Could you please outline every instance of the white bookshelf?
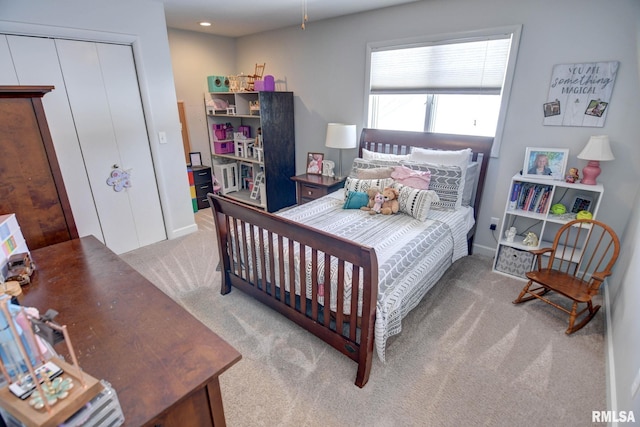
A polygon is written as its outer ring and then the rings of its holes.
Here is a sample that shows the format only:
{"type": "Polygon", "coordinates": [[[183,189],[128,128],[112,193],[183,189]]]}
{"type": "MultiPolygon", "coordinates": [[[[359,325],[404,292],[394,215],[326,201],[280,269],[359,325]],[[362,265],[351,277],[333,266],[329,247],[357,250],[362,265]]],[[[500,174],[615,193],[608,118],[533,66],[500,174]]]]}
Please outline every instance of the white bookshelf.
{"type": "MultiPolygon", "coordinates": [[[[513,277],[524,279],[524,272],[532,270],[534,258],[527,250],[550,247],[557,232],[561,226],[574,219],[578,211],[583,210],[590,211],[595,220],[604,191],[602,184],[591,185],[525,176],[517,174],[512,177],[506,200],[504,213],[497,236],[498,243],[492,271],[513,277]],[[544,200],[539,202],[535,200],[527,204],[527,194],[522,194],[522,189],[528,191],[533,188],[533,198],[536,191],[547,193],[544,200]],[[534,232],[539,240],[538,246],[526,246],[523,241],[527,232],[534,232]],[[566,214],[558,215],[551,213],[551,207],[556,204],[563,204],[567,210],[566,214]],[[512,243],[507,240],[505,233],[512,226],[517,228],[517,233],[512,243]],[[512,259],[505,263],[506,254],[512,259]],[[515,191],[519,185],[520,191],[515,191]],[[513,199],[517,192],[517,199],[513,199]]],[[[578,249],[573,256],[580,253],[578,249]]]]}

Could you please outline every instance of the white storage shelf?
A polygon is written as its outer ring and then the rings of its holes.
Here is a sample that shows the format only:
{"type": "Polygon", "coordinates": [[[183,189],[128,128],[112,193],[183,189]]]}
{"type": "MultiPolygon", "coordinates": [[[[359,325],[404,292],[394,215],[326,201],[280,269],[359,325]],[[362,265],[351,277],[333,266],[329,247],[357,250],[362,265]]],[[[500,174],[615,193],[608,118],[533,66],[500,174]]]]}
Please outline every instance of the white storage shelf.
{"type": "MultiPolygon", "coordinates": [[[[604,190],[602,184],[590,185],[528,177],[517,174],[512,177],[506,200],[505,209],[499,232],[497,248],[493,266],[493,271],[519,278],[525,278],[522,271],[510,271],[505,266],[505,262],[499,262],[502,248],[508,247],[520,251],[527,251],[551,246],[556,233],[560,227],[575,218],[577,211],[582,210],[588,210],[596,218],[604,190]],[[516,186],[534,188],[532,195],[538,189],[538,195],[548,191],[547,197],[536,205],[535,198],[532,204],[522,203],[522,199],[512,200],[516,186]],[[522,242],[528,231],[534,232],[539,239],[538,246],[527,246],[522,242]],[[551,213],[551,206],[558,203],[563,204],[567,209],[567,213],[559,215],[551,213]],[[513,242],[506,241],[505,232],[512,226],[516,227],[517,234],[513,242]]],[[[578,259],[581,253],[581,248],[576,248],[572,258],[578,259]]],[[[502,257],[508,252],[512,255],[513,251],[502,251],[502,257]]],[[[533,259],[530,266],[523,268],[529,270],[533,267],[533,259]]]]}

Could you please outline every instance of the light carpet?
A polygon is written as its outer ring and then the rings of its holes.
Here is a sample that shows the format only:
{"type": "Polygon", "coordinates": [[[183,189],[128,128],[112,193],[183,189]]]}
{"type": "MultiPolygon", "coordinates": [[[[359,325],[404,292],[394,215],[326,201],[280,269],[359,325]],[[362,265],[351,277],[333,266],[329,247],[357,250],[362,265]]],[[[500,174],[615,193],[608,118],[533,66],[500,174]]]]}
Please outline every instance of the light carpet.
{"type": "Polygon", "coordinates": [[[567,318],[562,312],[538,301],[515,306],[511,303],[525,283],[491,272],[491,259],[475,255],[463,258],[454,264],[420,304],[404,319],[402,333],[390,339],[387,348],[387,362],[382,364],[375,355],[369,383],[362,389],[354,386],[357,364],[275,312],[235,289],[225,297],[220,294],[217,246],[210,209],[195,214],[200,231],[178,239],[165,241],[124,254],[122,258],[241,353],[243,359],[220,377],[227,422],[229,426],[457,426],[475,425],[498,426],[591,426],[591,410],[606,410],[603,310],[584,329],[570,336],[565,335],[567,318]]]}

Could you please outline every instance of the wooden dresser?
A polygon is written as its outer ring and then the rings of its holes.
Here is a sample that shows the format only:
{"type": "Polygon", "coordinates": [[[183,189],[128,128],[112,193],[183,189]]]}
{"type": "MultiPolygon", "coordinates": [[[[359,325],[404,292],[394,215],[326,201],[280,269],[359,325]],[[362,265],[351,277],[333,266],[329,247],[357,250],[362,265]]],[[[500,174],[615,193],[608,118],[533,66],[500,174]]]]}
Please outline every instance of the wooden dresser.
{"type": "MultiPolygon", "coordinates": [[[[50,307],[60,313],[55,320],[61,324],[66,324],[81,367],[93,377],[107,380],[116,390],[125,418],[125,426],[203,427],[225,425],[219,376],[242,358],[240,353],[172,300],[95,238],[91,236],[72,240],[32,251],[32,256],[37,266],[30,285],[23,287],[24,294],[20,300],[22,305],[36,307],[43,313],[50,307]]],[[[67,360],[71,360],[64,345],[56,348],[67,360]]]]}
{"type": "Polygon", "coordinates": [[[29,249],[35,249],[78,237],[78,234],[47,122],[41,98],[47,93],[53,90],[53,86],[0,86],[0,176],[0,214],[15,214],[29,249]]]}

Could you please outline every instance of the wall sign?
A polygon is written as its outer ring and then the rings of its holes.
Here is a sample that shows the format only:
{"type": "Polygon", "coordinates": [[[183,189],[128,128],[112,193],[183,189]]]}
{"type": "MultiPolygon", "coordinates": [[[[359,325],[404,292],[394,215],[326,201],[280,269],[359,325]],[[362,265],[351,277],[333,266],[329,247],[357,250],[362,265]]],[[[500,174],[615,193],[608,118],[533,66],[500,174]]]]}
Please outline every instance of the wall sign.
{"type": "Polygon", "coordinates": [[[563,64],[555,65],[553,69],[547,101],[543,106],[544,118],[544,125],[569,126],[603,127],[606,117],[619,64],[618,60],[605,62],[569,64],[563,64]]]}

